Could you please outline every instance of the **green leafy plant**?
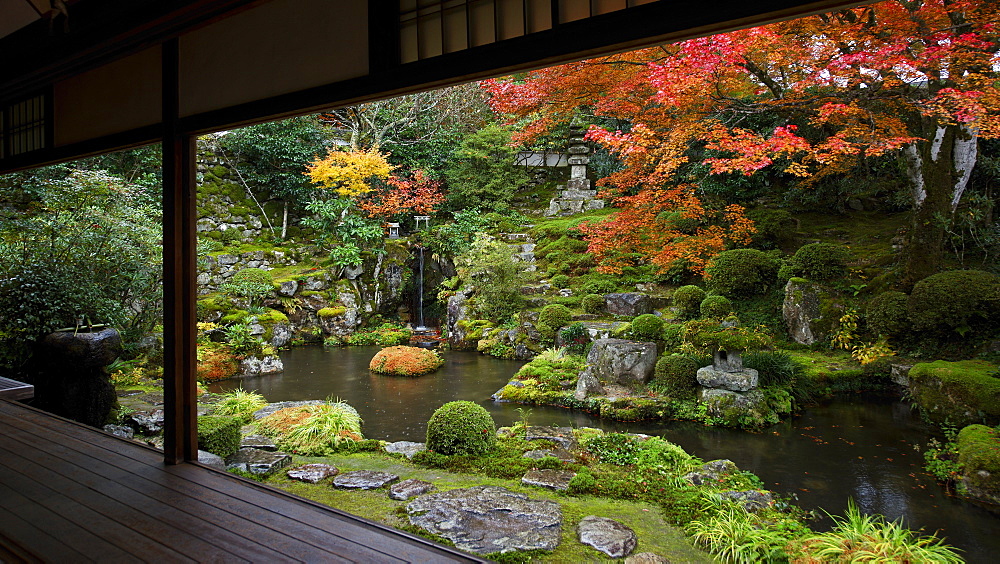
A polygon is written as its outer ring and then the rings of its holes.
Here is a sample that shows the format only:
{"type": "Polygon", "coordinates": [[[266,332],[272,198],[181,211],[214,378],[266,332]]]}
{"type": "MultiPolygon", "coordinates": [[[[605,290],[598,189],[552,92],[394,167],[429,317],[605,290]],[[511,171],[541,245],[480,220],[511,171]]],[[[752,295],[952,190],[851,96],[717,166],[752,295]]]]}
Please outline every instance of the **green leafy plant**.
{"type": "Polygon", "coordinates": [[[575,354],[582,354],[585,350],[590,341],[590,334],[587,326],[580,322],[576,322],[560,330],[560,336],[568,351],[575,354]]]}
{"type": "Polygon", "coordinates": [[[706,296],[706,292],[698,286],[692,285],[685,285],[677,289],[673,295],[673,305],[679,310],[678,312],[683,319],[693,319],[699,316],[700,310],[700,305],[706,296]]]}
{"type": "Polygon", "coordinates": [[[322,404],[301,406],[284,408],[257,421],[256,425],[259,431],[266,435],[274,437],[280,448],[298,454],[309,456],[319,456],[333,452],[345,441],[363,441],[361,431],[362,421],[356,410],[343,402],[328,402],[322,404]]]}
{"type": "Polygon", "coordinates": [[[585,448],[602,463],[621,465],[629,465],[637,463],[640,451],[640,444],[638,439],[632,435],[619,433],[607,433],[594,437],[584,443],[585,448]]]}
{"type": "MultiPolygon", "coordinates": [[[[550,338],[555,336],[555,331],[562,327],[569,325],[572,319],[572,313],[566,306],[559,304],[550,304],[541,309],[539,316],[538,324],[546,326],[550,334],[542,334],[550,338]]],[[[541,329],[537,329],[541,332],[541,329]]]]}
{"type": "Polygon", "coordinates": [[[274,288],[272,277],[268,271],[258,268],[246,268],[239,271],[227,282],[220,287],[222,291],[232,296],[247,298],[254,302],[261,300],[272,292],[274,288]]]}
{"type": "Polygon", "coordinates": [[[634,337],[638,339],[645,339],[658,340],[662,335],[664,323],[660,317],[652,314],[643,314],[634,318],[631,322],[631,332],[634,337]]]}
{"type": "Polygon", "coordinates": [[[721,561],[744,564],[780,561],[784,560],[784,547],[790,535],[764,526],[754,514],[746,512],[742,508],[731,507],[712,513],[709,517],[691,521],[685,528],[695,542],[707,549],[721,561]]]}
{"type": "Polygon", "coordinates": [[[592,314],[600,314],[604,312],[605,304],[605,300],[603,296],[598,294],[587,294],[582,298],[581,305],[582,309],[587,313],[592,314]]]}
{"type": "Polygon", "coordinates": [[[710,295],[705,298],[700,305],[699,309],[702,317],[720,319],[724,318],[733,312],[733,307],[731,301],[724,296],[718,295],[710,295]]]}

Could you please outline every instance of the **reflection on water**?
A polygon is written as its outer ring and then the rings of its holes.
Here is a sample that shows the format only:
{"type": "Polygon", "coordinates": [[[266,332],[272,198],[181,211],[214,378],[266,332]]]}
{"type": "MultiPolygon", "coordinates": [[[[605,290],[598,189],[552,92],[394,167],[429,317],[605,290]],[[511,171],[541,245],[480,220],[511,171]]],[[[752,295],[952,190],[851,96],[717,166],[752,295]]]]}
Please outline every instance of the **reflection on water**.
{"type": "MultiPolygon", "coordinates": [[[[534,425],[590,426],[662,436],[703,459],[730,458],[741,468],[758,474],[769,489],[797,497],[799,506],[842,515],[851,496],[864,512],[884,514],[891,519],[903,518],[906,526],[939,532],[971,562],[993,562],[1000,549],[1000,513],[950,496],[922,470],[922,454],[915,449],[928,443],[928,431],[907,404],[871,398],[808,408],[804,415],[754,434],[681,422],[647,424],[604,421],[574,410],[533,406],[529,419],[534,425]]],[[[508,425],[520,418],[516,404],[498,404],[489,399],[523,363],[498,360],[470,352],[445,352],[446,363],[439,372],[414,379],[377,375],[368,371],[368,363],[379,347],[352,347],[339,349],[303,348],[282,352],[286,372],[280,375],[215,384],[209,391],[225,391],[239,386],[262,393],[269,401],[340,398],[357,408],[364,421],[364,436],[377,439],[423,441],[426,423],[435,409],[450,400],[472,400],[487,408],[499,425],[508,425]]]]}

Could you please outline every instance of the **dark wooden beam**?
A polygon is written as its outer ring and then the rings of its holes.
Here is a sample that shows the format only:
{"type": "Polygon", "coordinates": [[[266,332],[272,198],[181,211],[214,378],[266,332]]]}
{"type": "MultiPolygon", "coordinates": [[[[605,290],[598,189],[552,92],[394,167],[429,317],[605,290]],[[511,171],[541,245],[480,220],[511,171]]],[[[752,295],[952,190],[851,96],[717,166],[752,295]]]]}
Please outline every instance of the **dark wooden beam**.
{"type": "Polygon", "coordinates": [[[179,87],[178,40],[164,42],[162,50],[163,92],[162,96],[163,126],[162,154],[163,158],[164,374],[164,455],[168,465],[197,459],[196,366],[196,181],[195,176],[196,138],[180,129],[179,110],[179,87]]]}

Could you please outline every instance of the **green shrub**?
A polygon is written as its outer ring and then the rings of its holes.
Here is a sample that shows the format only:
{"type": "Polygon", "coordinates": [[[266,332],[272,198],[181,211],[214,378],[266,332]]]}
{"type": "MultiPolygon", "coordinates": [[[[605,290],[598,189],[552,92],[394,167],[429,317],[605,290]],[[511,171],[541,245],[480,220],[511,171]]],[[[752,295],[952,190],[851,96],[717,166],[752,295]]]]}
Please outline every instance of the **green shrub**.
{"type": "Polygon", "coordinates": [[[569,324],[572,320],[572,313],[570,309],[563,305],[559,304],[549,304],[544,307],[540,313],[538,322],[548,326],[554,331],[569,324]]]}
{"type": "Polygon", "coordinates": [[[803,374],[804,370],[803,366],[794,360],[788,353],[781,351],[751,351],[742,356],[744,366],[758,371],[760,387],[777,386],[784,386],[790,384],[794,379],[803,374]]]}
{"type": "Polygon", "coordinates": [[[673,305],[679,309],[679,314],[685,319],[693,319],[698,317],[700,305],[706,296],[705,291],[699,287],[694,285],[686,285],[679,288],[673,293],[673,305]]]}
{"type": "Polygon", "coordinates": [[[752,235],[753,245],[758,248],[770,249],[785,241],[791,239],[795,225],[795,218],[785,209],[755,209],[747,212],[747,217],[753,221],[756,232],[752,235]]]}
{"type": "Polygon", "coordinates": [[[575,494],[584,494],[593,493],[597,488],[598,483],[588,468],[584,467],[570,480],[568,487],[568,492],[575,494]]]}
{"type": "Polygon", "coordinates": [[[847,273],[847,263],[851,257],[851,252],[846,246],[826,243],[812,243],[800,247],[790,261],[795,270],[795,274],[815,281],[829,281],[844,277],[847,273]]]}
{"type": "Polygon", "coordinates": [[[607,279],[592,279],[583,283],[579,289],[586,294],[597,294],[602,295],[613,292],[617,289],[616,284],[613,280],[607,279]]]}
{"type": "Polygon", "coordinates": [[[586,326],[581,322],[575,322],[560,331],[560,336],[567,349],[572,353],[579,354],[583,353],[587,345],[590,341],[590,333],[586,326]]]}
{"type": "Polygon", "coordinates": [[[907,302],[907,310],[914,330],[932,332],[941,337],[985,337],[997,331],[995,320],[1000,313],[1000,277],[987,272],[975,270],[957,270],[935,274],[916,283],[907,302]]]}
{"type": "Polygon", "coordinates": [[[683,324],[671,324],[669,323],[664,325],[663,330],[662,337],[661,337],[665,344],[665,350],[669,352],[675,351],[682,345],[685,328],[683,324]]]}
{"type": "Polygon", "coordinates": [[[454,401],[445,404],[434,412],[427,424],[426,442],[428,450],[447,455],[482,455],[492,450],[496,444],[496,426],[491,416],[482,406],[470,401],[454,401]]]}
{"type": "Polygon", "coordinates": [[[255,412],[267,405],[267,401],[262,395],[257,392],[249,392],[239,388],[233,391],[223,394],[221,399],[215,404],[213,414],[219,416],[227,416],[237,418],[242,423],[249,423],[252,419],[255,412]]]}
{"type": "Polygon", "coordinates": [[[602,463],[621,465],[628,465],[637,463],[640,448],[638,439],[632,435],[619,433],[607,433],[593,438],[584,444],[585,448],[602,463]]]}
{"type": "Polygon", "coordinates": [[[650,470],[663,475],[676,475],[682,473],[689,467],[698,462],[697,459],[688,454],[682,447],[659,437],[651,437],[642,443],[637,458],[638,465],[644,470],[650,470]]]}
{"type": "Polygon", "coordinates": [[[708,287],[725,296],[740,297],[759,295],[766,293],[769,288],[775,284],[777,278],[778,262],[762,251],[755,249],[734,249],[719,253],[706,268],[706,275],[708,287]]]}
{"type": "Polygon", "coordinates": [[[734,310],[731,301],[724,296],[718,295],[709,295],[700,303],[700,312],[702,317],[721,319],[729,315],[734,310]]]}
{"type": "Polygon", "coordinates": [[[551,277],[550,283],[554,288],[558,289],[569,288],[570,279],[568,275],[562,274],[558,274],[551,277]]]}
{"type": "Polygon", "coordinates": [[[643,314],[634,318],[631,322],[632,327],[631,330],[633,337],[641,339],[659,339],[662,335],[664,322],[657,316],[653,314],[643,314]]]}
{"type": "Polygon", "coordinates": [[[866,319],[869,327],[874,334],[889,336],[897,335],[906,329],[907,321],[907,307],[908,297],[905,293],[896,291],[887,291],[876,296],[869,302],[866,311],[866,319]]]}
{"type": "Polygon", "coordinates": [[[362,420],[355,409],[346,403],[332,403],[287,407],[259,420],[256,424],[259,431],[264,434],[275,438],[277,444],[282,450],[306,456],[321,456],[332,453],[345,441],[359,441],[364,439],[361,433],[362,420]]]}
{"type": "Polygon", "coordinates": [[[598,294],[588,294],[583,297],[581,304],[584,311],[590,314],[600,314],[604,312],[605,304],[605,300],[603,296],[598,294]]]}
{"type": "Polygon", "coordinates": [[[237,417],[215,416],[204,416],[197,419],[197,434],[199,449],[212,453],[225,458],[239,451],[241,440],[240,428],[242,423],[237,417]]]}
{"type": "Polygon", "coordinates": [[[648,383],[649,388],[655,391],[669,395],[675,399],[693,399],[696,389],[696,373],[700,367],[696,361],[688,356],[677,354],[665,354],[658,359],[654,371],[654,378],[648,383]]]}
{"type": "Polygon", "coordinates": [[[273,281],[269,272],[258,268],[247,268],[239,271],[227,282],[220,287],[222,291],[229,295],[247,298],[254,300],[258,300],[268,295],[273,289],[273,281]]]}

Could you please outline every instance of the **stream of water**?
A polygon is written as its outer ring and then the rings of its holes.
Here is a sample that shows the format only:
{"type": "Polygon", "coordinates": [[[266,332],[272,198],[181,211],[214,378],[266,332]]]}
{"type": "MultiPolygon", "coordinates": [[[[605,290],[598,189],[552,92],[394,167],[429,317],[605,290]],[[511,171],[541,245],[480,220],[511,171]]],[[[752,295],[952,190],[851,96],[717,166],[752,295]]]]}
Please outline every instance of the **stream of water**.
{"type": "MultiPolygon", "coordinates": [[[[530,425],[588,426],[662,436],[702,459],[730,458],[742,469],[756,473],[772,491],[795,496],[800,506],[842,515],[851,497],[865,513],[880,513],[891,519],[903,519],[907,527],[939,532],[971,562],[995,562],[1000,549],[1000,512],[952,496],[922,471],[922,455],[915,449],[925,447],[931,432],[907,404],[879,398],[858,398],[807,408],[802,416],[754,434],[682,422],[626,423],[603,420],[578,411],[546,407],[531,407],[530,425]]],[[[523,363],[495,359],[472,352],[445,352],[446,363],[438,372],[417,378],[402,378],[372,374],[367,365],[379,347],[355,347],[332,349],[309,347],[282,352],[285,373],[256,379],[225,381],[209,387],[215,393],[240,387],[259,392],[272,402],[336,397],[356,407],[364,421],[364,436],[377,439],[423,441],[427,421],[436,408],[450,400],[473,400],[487,408],[500,427],[520,420],[519,405],[493,402],[490,398],[523,363]]]]}

